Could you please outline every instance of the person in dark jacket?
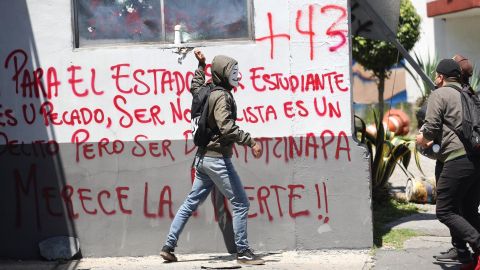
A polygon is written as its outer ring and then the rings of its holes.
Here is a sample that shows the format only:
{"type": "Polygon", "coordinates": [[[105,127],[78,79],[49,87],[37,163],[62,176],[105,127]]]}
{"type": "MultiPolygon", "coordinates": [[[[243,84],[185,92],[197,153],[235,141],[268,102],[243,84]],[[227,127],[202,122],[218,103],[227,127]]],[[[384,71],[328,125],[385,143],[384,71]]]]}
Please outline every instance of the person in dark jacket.
{"type": "MultiPolygon", "coordinates": [[[[452,240],[452,246],[454,246],[445,252],[441,252],[438,256],[433,256],[439,261],[458,261],[462,263],[469,263],[472,259],[471,253],[468,248],[466,242],[458,238],[451,232],[452,240]]],[[[461,69],[460,82],[463,88],[469,88],[472,92],[473,90],[470,84],[470,79],[473,74],[473,66],[469,60],[460,54],[456,54],[452,59],[456,61],[459,65],[461,69]]],[[[443,167],[443,163],[437,161],[436,170],[436,179],[438,180],[443,167]]]]}
{"type": "MultiPolygon", "coordinates": [[[[194,163],[196,167],[195,177],[191,191],[177,213],[172,223],[164,246],[160,254],[166,261],[173,262],[178,260],[173,253],[180,235],[190,216],[207,197],[214,186],[231,202],[233,214],[233,226],[235,242],[237,249],[237,262],[245,264],[264,264],[263,260],[256,256],[250,248],[247,239],[247,222],[249,206],[249,201],[239,177],[231,160],[233,153],[233,144],[246,145],[252,148],[254,156],[258,159],[262,152],[261,146],[253,139],[249,133],[243,131],[236,124],[236,104],[231,90],[238,85],[238,64],[236,60],[227,56],[218,55],[214,58],[211,65],[213,84],[217,87],[221,87],[221,90],[212,91],[209,98],[208,124],[210,128],[219,131],[211,139],[206,147],[199,147],[194,163]]],[[[199,62],[198,68],[192,81],[190,90],[192,94],[199,90],[205,83],[205,73],[206,59],[201,51],[195,50],[195,55],[199,62]]]]}
{"type": "Polygon", "coordinates": [[[436,170],[439,176],[437,186],[436,214],[438,219],[449,228],[452,235],[457,239],[467,242],[475,253],[473,262],[463,264],[462,269],[480,270],[479,256],[480,250],[480,218],[478,214],[478,205],[480,190],[480,162],[467,155],[465,148],[459,138],[451,128],[458,130],[462,124],[462,106],[460,92],[456,89],[461,89],[461,69],[458,63],[451,59],[443,59],[437,66],[435,84],[440,87],[433,92],[429,97],[423,132],[417,135],[416,143],[425,148],[431,146],[433,141],[442,141],[436,170]]]}

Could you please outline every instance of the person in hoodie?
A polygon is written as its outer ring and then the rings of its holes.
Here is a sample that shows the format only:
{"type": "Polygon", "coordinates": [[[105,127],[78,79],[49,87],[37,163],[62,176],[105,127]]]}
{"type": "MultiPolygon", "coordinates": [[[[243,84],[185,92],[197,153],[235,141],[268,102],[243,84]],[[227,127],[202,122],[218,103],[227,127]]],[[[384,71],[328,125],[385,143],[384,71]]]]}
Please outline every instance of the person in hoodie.
{"type": "MultiPolygon", "coordinates": [[[[207,197],[214,186],[231,202],[233,216],[233,227],[235,243],[237,250],[237,259],[239,263],[256,265],[265,263],[250,249],[247,239],[247,222],[249,207],[249,201],[242,184],[241,180],[236,171],[231,160],[233,153],[233,144],[246,145],[252,148],[254,156],[258,159],[262,152],[261,146],[252,138],[250,134],[240,129],[236,122],[236,104],[231,90],[238,85],[238,64],[236,60],[227,56],[219,55],[213,58],[211,66],[213,85],[222,89],[211,92],[209,99],[208,124],[210,128],[217,131],[206,147],[199,147],[194,161],[196,172],[191,191],[176,214],[171,226],[165,243],[160,254],[165,261],[172,262],[178,261],[174,253],[180,235],[190,216],[207,197]]],[[[201,51],[195,49],[194,53],[199,63],[198,67],[192,80],[190,92],[193,94],[205,85],[205,75],[206,59],[201,51]]]]}

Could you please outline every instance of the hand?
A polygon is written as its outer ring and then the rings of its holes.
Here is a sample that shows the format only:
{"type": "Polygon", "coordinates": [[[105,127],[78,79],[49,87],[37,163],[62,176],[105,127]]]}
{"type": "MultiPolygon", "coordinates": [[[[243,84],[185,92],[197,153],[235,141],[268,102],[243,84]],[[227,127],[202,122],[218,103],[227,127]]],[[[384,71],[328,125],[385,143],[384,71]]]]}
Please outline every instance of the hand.
{"type": "Polygon", "coordinates": [[[260,157],[262,153],[262,149],[259,143],[256,142],[254,146],[252,148],[254,157],[256,158],[260,158],[260,157]]]}
{"type": "Polygon", "coordinates": [[[433,142],[434,141],[429,141],[423,137],[423,133],[419,133],[416,137],[416,143],[422,147],[424,148],[428,148],[432,146],[433,142]]]}
{"type": "Polygon", "coordinates": [[[203,51],[201,51],[197,49],[195,49],[194,52],[195,56],[199,62],[199,64],[204,66],[206,63],[206,58],[202,52],[203,51]]]}

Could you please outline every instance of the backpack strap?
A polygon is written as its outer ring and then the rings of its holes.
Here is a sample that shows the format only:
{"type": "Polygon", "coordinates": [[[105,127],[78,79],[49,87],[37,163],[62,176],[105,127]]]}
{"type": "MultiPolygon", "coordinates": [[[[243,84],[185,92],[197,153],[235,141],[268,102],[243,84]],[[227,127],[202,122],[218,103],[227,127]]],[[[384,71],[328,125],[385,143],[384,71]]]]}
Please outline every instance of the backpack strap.
{"type": "Polygon", "coordinates": [[[445,84],[445,87],[449,87],[454,89],[460,92],[464,91],[463,90],[463,89],[455,85],[451,84],[447,84],[446,86],[445,84]]]}
{"type": "Polygon", "coordinates": [[[444,87],[450,87],[460,92],[461,93],[465,92],[472,96],[476,94],[474,90],[472,89],[470,85],[466,84],[467,85],[463,85],[463,88],[461,88],[455,85],[449,84],[444,87]]]}
{"type": "MultiPolygon", "coordinates": [[[[444,121],[445,126],[447,126],[450,130],[454,132],[456,136],[460,139],[461,137],[458,131],[452,126],[444,121]]],[[[458,91],[461,96],[462,94],[463,89],[455,85],[451,84],[448,84],[444,86],[447,87],[449,87],[454,89],[458,91]]],[[[462,107],[462,118],[463,116],[463,105],[462,107]]]]}
{"type": "MultiPolygon", "coordinates": [[[[215,85],[212,83],[211,82],[209,96],[212,92],[217,91],[226,91],[223,87],[215,85]]],[[[208,119],[207,121],[207,127],[213,135],[214,134],[219,134],[220,132],[219,128],[216,125],[214,128],[210,128],[208,124],[208,119]]],[[[208,103],[208,100],[207,101],[208,103]]]]}

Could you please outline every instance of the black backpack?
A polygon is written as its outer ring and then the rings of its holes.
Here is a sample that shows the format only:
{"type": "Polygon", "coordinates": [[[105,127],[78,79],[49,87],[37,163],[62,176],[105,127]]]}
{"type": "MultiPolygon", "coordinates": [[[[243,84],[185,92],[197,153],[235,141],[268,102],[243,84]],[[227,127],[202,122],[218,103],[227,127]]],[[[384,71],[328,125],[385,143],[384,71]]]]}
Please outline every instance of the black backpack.
{"type": "Polygon", "coordinates": [[[198,146],[203,147],[207,146],[211,139],[214,134],[218,133],[218,128],[213,128],[213,129],[208,126],[208,113],[209,109],[208,100],[211,93],[218,90],[224,90],[220,87],[216,87],[210,83],[209,84],[202,86],[198,91],[193,94],[193,98],[191,108],[191,120],[193,140],[195,145],[198,146]]]}
{"type": "Polygon", "coordinates": [[[462,142],[464,145],[468,155],[475,158],[480,158],[480,100],[478,96],[473,92],[469,86],[467,86],[462,89],[459,87],[452,85],[447,85],[459,91],[461,95],[462,111],[462,124],[459,130],[453,128],[449,126],[449,128],[453,130],[462,142]]]}

